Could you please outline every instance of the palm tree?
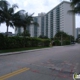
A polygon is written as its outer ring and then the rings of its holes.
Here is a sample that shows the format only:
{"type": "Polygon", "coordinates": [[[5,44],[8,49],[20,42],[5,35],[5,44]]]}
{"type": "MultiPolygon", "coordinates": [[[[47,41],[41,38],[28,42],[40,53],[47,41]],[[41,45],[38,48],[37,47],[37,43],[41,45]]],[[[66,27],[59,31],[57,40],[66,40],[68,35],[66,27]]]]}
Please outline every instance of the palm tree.
{"type": "Polygon", "coordinates": [[[31,16],[34,14],[28,15],[29,14],[24,12],[26,11],[23,10],[18,12],[13,16],[17,16],[14,18],[14,22],[13,22],[16,28],[17,27],[18,28],[23,27],[24,33],[24,38],[26,35],[26,28],[32,24],[38,26],[38,23],[33,21],[33,17],[31,16]]]}
{"type": "MultiPolygon", "coordinates": [[[[16,28],[20,28],[23,27],[24,32],[23,30],[24,35],[23,33],[24,38],[24,42],[25,42],[26,34],[26,28],[32,24],[36,25],[37,27],[38,25],[38,23],[33,21],[33,16],[32,18],[33,13],[32,15],[28,15],[28,14],[27,12],[26,14],[24,10],[21,10],[17,12],[13,15],[13,23],[16,28]]],[[[25,48],[25,43],[23,43],[24,45],[25,48]]]]}
{"type": "Polygon", "coordinates": [[[73,8],[74,9],[69,11],[69,12],[76,13],[76,14],[80,14],[80,0],[69,0],[71,1],[71,5],[73,8]]]}
{"type": "Polygon", "coordinates": [[[71,5],[77,5],[80,1],[80,0],[69,0],[71,1],[71,5]]]}
{"type": "Polygon", "coordinates": [[[9,26],[13,28],[14,28],[14,25],[12,21],[12,17],[14,13],[15,8],[17,8],[19,7],[15,4],[10,7],[10,4],[5,0],[1,0],[0,3],[1,4],[3,5],[0,5],[0,14],[1,12],[0,17],[0,23],[6,23],[7,28],[7,32],[6,36],[8,36],[8,30],[9,26]]]}

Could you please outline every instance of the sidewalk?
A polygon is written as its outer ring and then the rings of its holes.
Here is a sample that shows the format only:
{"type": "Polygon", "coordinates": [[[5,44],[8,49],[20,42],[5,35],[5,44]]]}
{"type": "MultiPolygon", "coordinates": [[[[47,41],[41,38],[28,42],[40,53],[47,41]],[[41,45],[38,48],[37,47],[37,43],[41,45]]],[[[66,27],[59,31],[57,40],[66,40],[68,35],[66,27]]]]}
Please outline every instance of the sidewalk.
{"type": "Polygon", "coordinates": [[[4,53],[0,53],[0,56],[4,56],[11,55],[24,53],[37,51],[45,49],[48,49],[53,48],[51,47],[49,48],[44,48],[40,49],[28,50],[22,51],[12,52],[4,53]]]}
{"type": "MultiPolygon", "coordinates": [[[[4,53],[0,53],[0,56],[4,56],[11,55],[24,53],[37,51],[45,49],[49,49],[55,47],[55,48],[58,47],[65,47],[63,46],[52,46],[54,47],[44,48],[38,49],[28,50],[20,51],[12,52],[4,53]]],[[[71,45],[64,45],[67,46],[73,46],[71,45]]]]}

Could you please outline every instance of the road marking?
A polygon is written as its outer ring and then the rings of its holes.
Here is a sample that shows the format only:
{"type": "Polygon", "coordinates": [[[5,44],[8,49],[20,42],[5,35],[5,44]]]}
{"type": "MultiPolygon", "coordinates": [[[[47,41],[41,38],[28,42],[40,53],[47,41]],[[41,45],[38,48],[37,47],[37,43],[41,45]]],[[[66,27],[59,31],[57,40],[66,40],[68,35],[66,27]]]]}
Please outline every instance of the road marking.
{"type": "Polygon", "coordinates": [[[31,68],[24,68],[20,69],[11,73],[4,75],[0,77],[0,80],[3,80],[11,77],[21,73],[26,71],[30,69],[31,68]]]}

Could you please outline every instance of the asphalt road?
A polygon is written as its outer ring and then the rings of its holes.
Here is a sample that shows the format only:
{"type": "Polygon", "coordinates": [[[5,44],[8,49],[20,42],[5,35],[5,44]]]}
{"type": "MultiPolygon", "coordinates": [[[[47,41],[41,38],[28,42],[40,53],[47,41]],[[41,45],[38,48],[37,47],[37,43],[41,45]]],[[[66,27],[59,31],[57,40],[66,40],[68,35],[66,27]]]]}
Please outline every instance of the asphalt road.
{"type": "Polygon", "coordinates": [[[73,80],[73,78],[72,77],[75,72],[78,73],[80,73],[80,45],[78,44],[74,44],[76,45],[65,46],[51,47],[53,48],[38,50],[40,51],[29,52],[20,54],[10,55],[4,56],[0,56],[0,80],[73,80]]]}

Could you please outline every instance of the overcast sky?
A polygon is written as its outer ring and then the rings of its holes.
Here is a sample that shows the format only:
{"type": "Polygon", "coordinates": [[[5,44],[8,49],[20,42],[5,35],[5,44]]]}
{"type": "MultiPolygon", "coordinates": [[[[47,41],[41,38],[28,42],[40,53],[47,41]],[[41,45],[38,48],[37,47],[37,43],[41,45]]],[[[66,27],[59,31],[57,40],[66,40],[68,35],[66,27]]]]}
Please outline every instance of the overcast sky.
{"type": "MultiPolygon", "coordinates": [[[[60,3],[64,0],[8,0],[7,1],[11,4],[15,4],[16,3],[19,7],[20,11],[22,9],[26,10],[26,12],[28,12],[30,14],[34,13],[34,16],[37,16],[39,14],[37,13],[45,12],[46,13],[56,6],[60,3]]],[[[0,27],[0,32],[6,32],[6,28],[5,24],[1,24],[0,27]]],[[[76,27],[80,27],[80,16],[76,16],[76,27]]],[[[15,32],[14,29],[13,29],[9,27],[9,31],[13,32],[14,33],[15,32]]],[[[69,0],[65,0],[64,1],[71,1],[69,0]]]]}

